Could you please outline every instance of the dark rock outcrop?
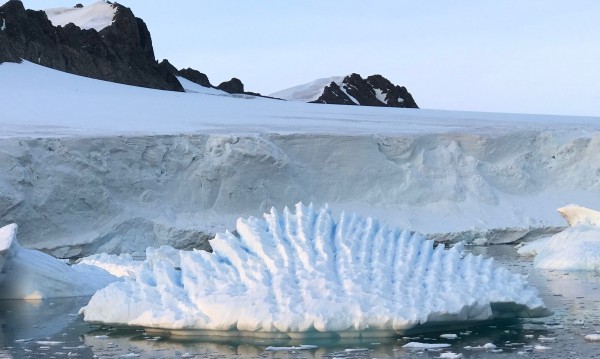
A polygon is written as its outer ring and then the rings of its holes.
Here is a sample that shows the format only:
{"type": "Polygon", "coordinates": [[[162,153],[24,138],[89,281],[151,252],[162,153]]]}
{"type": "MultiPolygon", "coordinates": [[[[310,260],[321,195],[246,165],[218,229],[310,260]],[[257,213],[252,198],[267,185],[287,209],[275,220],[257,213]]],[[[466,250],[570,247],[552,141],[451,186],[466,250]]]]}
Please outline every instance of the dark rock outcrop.
{"type": "Polygon", "coordinates": [[[230,81],[223,82],[217,86],[217,89],[227,92],[231,94],[244,94],[244,86],[242,82],[238,79],[233,77],[230,81]]]}
{"type": "Polygon", "coordinates": [[[335,82],[331,82],[328,86],[325,87],[322,95],[314,102],[319,103],[334,104],[355,105],[356,103],[351,100],[341,89],[335,82]]]}
{"type": "Polygon", "coordinates": [[[84,30],[72,24],[54,27],[43,11],[26,10],[20,0],[11,0],[0,7],[0,62],[18,62],[25,60],[59,70],[83,76],[114,82],[157,89],[184,91],[174,75],[162,69],[155,60],[150,32],[143,20],[135,17],[130,9],[115,3],[116,11],[112,24],[98,32],[94,29],[84,30]]]}
{"type": "Polygon", "coordinates": [[[159,67],[163,70],[168,72],[176,76],[182,77],[190,81],[202,86],[210,88],[215,88],[210,82],[207,75],[197,70],[190,68],[183,69],[179,70],[166,59],[164,59],[159,63],[159,67]]]}
{"type": "Polygon", "coordinates": [[[207,75],[197,70],[190,68],[185,68],[187,69],[182,69],[178,71],[178,75],[187,79],[188,80],[205,87],[213,87],[210,82],[207,75]]]}
{"type": "Polygon", "coordinates": [[[373,75],[366,78],[366,82],[370,84],[375,89],[379,89],[386,95],[385,100],[389,107],[419,108],[412,96],[404,86],[397,86],[381,75],[373,75]]]}
{"type": "Polygon", "coordinates": [[[395,85],[381,75],[373,75],[364,79],[359,75],[355,73],[344,78],[341,84],[341,86],[334,82],[325,87],[321,96],[312,103],[355,105],[389,107],[418,108],[418,107],[412,96],[405,87],[395,85]]]}

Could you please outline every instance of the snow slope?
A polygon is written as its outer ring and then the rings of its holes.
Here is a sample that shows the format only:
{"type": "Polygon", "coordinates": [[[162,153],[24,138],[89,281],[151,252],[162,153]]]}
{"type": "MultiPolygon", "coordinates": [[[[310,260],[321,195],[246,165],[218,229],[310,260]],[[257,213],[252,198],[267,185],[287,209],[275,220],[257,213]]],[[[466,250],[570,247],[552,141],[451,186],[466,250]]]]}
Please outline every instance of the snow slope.
{"type": "Polygon", "coordinates": [[[44,10],[49,19],[54,26],[64,26],[69,23],[73,23],[82,29],[93,29],[99,31],[111,25],[117,9],[105,1],[101,0],[89,5],[79,8],[56,8],[44,10]]]}
{"type": "Polygon", "coordinates": [[[0,228],[0,299],[21,299],[36,300],[55,297],[66,297],[91,295],[101,288],[116,280],[116,278],[98,267],[85,265],[70,266],[42,252],[26,249],[20,246],[16,238],[17,230],[17,225],[12,224],[0,228]]]}
{"type": "Polygon", "coordinates": [[[0,65],[0,77],[8,86],[0,86],[0,98],[4,104],[0,118],[0,225],[16,222],[20,225],[20,242],[31,248],[45,248],[60,256],[77,256],[98,253],[144,252],[146,247],[168,244],[183,248],[207,248],[207,236],[232,227],[239,216],[258,215],[273,206],[281,207],[301,201],[329,204],[336,215],[344,209],[381,219],[392,225],[420,231],[447,240],[486,238],[491,242],[514,240],[528,233],[565,225],[554,209],[574,202],[592,208],[600,199],[600,160],[600,118],[492,114],[305,104],[245,96],[218,96],[202,93],[179,93],[138,88],[79,77],[26,63],[0,65]]]}
{"type": "Polygon", "coordinates": [[[179,76],[176,77],[186,92],[191,93],[209,94],[216,95],[221,95],[226,96],[231,95],[224,91],[213,88],[202,86],[184,78],[179,76]]]}
{"type": "Polygon", "coordinates": [[[177,251],[167,248],[149,252],[142,269],[134,271],[134,278],[112,284],[96,293],[82,310],[86,321],[174,330],[173,334],[198,335],[203,330],[217,331],[224,335],[287,335],[291,337],[317,336],[333,332],[345,337],[396,335],[419,326],[433,326],[445,323],[470,323],[499,318],[548,315],[548,311],[534,289],[520,276],[493,265],[493,260],[471,255],[462,256],[460,244],[447,250],[418,234],[384,226],[374,219],[344,213],[336,220],[328,208],[306,207],[298,203],[294,213],[286,208],[280,214],[274,208],[262,218],[238,219],[235,235],[229,232],[219,233],[211,243],[214,251],[177,251]]]}
{"type": "Polygon", "coordinates": [[[344,76],[333,76],[335,77],[321,78],[308,83],[281,90],[271,94],[269,96],[286,100],[291,101],[309,102],[317,100],[322,95],[324,87],[328,86],[332,81],[341,86],[344,76]]]}
{"type": "Polygon", "coordinates": [[[600,272],[600,212],[575,205],[570,205],[557,210],[563,216],[569,225],[567,229],[551,237],[539,239],[518,249],[518,254],[525,256],[535,256],[534,266],[541,269],[564,270],[579,270],[600,272]]]}

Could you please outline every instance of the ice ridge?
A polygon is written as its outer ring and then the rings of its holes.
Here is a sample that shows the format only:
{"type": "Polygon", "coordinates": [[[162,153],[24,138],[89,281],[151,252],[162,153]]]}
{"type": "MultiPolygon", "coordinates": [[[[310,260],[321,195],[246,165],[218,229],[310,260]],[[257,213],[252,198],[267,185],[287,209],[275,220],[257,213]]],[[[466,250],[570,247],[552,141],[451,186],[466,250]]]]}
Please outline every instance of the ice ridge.
{"type": "Polygon", "coordinates": [[[175,251],[167,246],[148,251],[145,263],[127,280],[114,283],[96,293],[82,310],[86,321],[138,326],[167,330],[175,334],[203,331],[235,332],[258,336],[283,334],[291,337],[335,333],[344,336],[363,336],[401,333],[416,326],[449,322],[473,322],[511,316],[539,316],[547,314],[544,304],[524,278],[494,264],[493,260],[471,255],[463,256],[461,244],[446,250],[443,244],[436,246],[420,234],[383,225],[375,219],[344,213],[336,222],[328,207],[317,208],[298,203],[294,212],[285,207],[281,214],[274,208],[261,219],[254,217],[237,220],[236,233],[219,233],[211,243],[214,252],[194,251],[175,251]]]}

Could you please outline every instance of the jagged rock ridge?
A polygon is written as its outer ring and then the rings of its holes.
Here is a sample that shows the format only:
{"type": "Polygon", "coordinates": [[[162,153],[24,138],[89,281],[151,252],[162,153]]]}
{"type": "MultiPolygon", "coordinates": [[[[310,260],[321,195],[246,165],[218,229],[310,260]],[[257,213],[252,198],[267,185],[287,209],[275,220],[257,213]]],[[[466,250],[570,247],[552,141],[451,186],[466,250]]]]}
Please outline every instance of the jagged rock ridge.
{"type": "Polygon", "coordinates": [[[21,1],[11,0],[0,7],[0,62],[18,62],[25,60],[59,70],[83,76],[114,82],[157,89],[183,91],[182,87],[172,73],[165,71],[156,63],[150,32],[142,19],[135,17],[130,8],[117,4],[111,4],[115,9],[115,14],[111,24],[99,31],[92,29],[82,29],[72,23],[62,26],[54,26],[44,11],[26,10],[21,1]]]}
{"type": "Polygon", "coordinates": [[[193,68],[186,68],[179,70],[166,59],[164,59],[160,62],[159,66],[166,71],[167,71],[176,76],[182,77],[201,86],[220,90],[230,94],[242,94],[254,96],[267,97],[262,95],[259,93],[245,91],[243,82],[235,77],[228,81],[223,82],[217,86],[213,86],[210,82],[207,75],[193,68]]]}
{"type": "Polygon", "coordinates": [[[310,102],[317,103],[333,104],[356,105],[411,108],[418,108],[418,107],[412,96],[405,87],[394,85],[391,81],[380,75],[373,75],[364,79],[358,74],[354,73],[345,77],[339,84],[333,81],[323,89],[322,94],[315,100],[310,102]]]}

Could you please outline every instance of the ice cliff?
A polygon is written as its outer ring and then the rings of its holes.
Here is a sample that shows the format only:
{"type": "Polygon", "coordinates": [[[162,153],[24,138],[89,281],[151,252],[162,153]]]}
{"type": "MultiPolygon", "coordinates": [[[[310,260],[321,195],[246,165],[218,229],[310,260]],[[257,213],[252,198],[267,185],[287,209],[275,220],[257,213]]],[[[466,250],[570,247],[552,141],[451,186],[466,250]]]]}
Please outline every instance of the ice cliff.
{"type": "Polygon", "coordinates": [[[460,244],[447,250],[418,234],[381,225],[377,220],[344,213],[336,220],[329,209],[297,204],[294,212],[286,208],[280,213],[273,209],[262,218],[238,219],[235,235],[229,232],[219,233],[211,243],[215,252],[195,251],[176,251],[167,247],[149,252],[143,267],[137,266],[129,280],[114,283],[96,293],[82,311],[86,321],[138,326],[169,330],[176,334],[197,335],[204,330],[217,331],[224,335],[281,335],[296,337],[319,335],[333,332],[342,336],[394,335],[422,326],[429,327],[445,323],[469,323],[499,318],[547,315],[547,310],[533,287],[521,276],[493,264],[493,260],[471,255],[463,256],[460,244]]]}
{"type": "Polygon", "coordinates": [[[456,240],[484,237],[490,241],[510,241],[533,232],[564,225],[552,209],[574,201],[586,203],[598,197],[600,163],[595,159],[600,147],[600,136],[562,141],[552,135],[540,131],[496,135],[460,134],[398,135],[394,136],[371,135],[282,134],[240,135],[193,134],[166,136],[123,136],[92,138],[14,138],[0,140],[0,222],[19,223],[21,243],[31,248],[46,249],[60,257],[75,257],[100,253],[143,252],[146,247],[167,244],[180,248],[209,248],[207,240],[218,231],[233,227],[237,217],[268,210],[270,206],[290,205],[298,201],[329,202],[335,213],[345,208],[367,215],[376,216],[391,224],[432,234],[445,233],[434,238],[456,240]]]}

